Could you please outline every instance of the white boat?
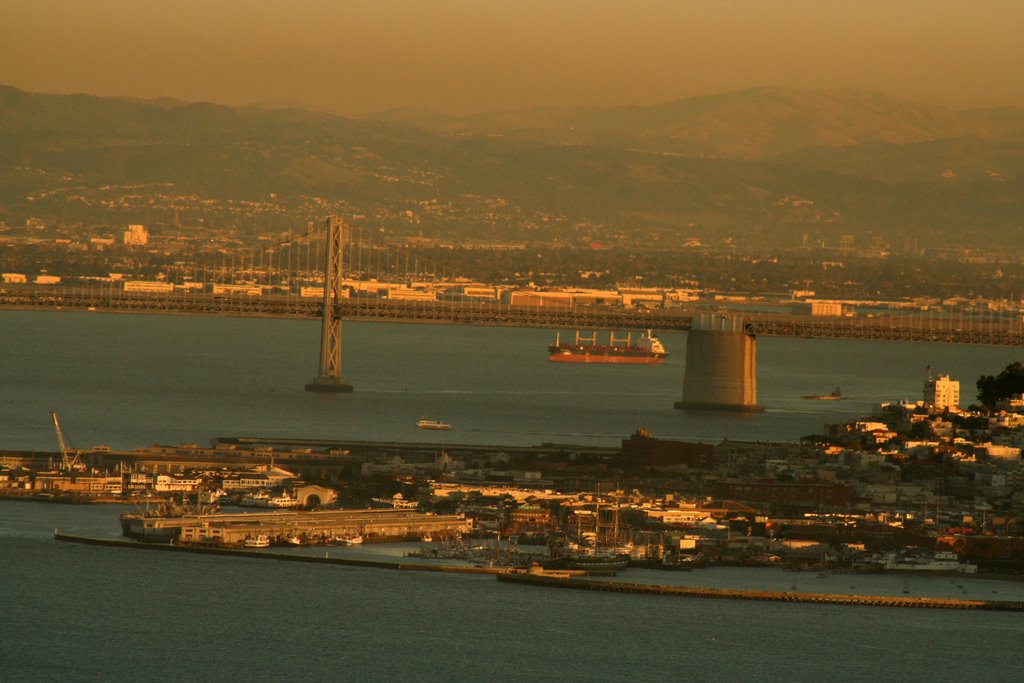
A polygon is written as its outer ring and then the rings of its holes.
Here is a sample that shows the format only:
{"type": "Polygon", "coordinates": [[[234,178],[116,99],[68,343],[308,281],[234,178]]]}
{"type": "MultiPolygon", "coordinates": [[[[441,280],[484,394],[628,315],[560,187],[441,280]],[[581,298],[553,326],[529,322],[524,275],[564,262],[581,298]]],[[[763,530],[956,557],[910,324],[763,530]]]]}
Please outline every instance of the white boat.
{"type": "Polygon", "coordinates": [[[437,420],[421,419],[416,424],[417,428],[421,429],[436,430],[452,430],[452,425],[437,420]]]}
{"type": "Polygon", "coordinates": [[[364,543],[364,538],[358,534],[353,535],[349,534],[334,537],[335,542],[341,545],[358,545],[364,543]]]}
{"type": "Polygon", "coordinates": [[[282,495],[267,499],[264,503],[264,506],[272,508],[295,508],[300,506],[300,500],[296,498],[291,497],[286,494],[282,494],[282,495]]]}
{"type": "Polygon", "coordinates": [[[890,556],[884,569],[898,571],[933,572],[944,572],[951,573],[972,574],[977,572],[977,565],[960,561],[956,553],[948,551],[936,551],[933,555],[904,553],[890,556]]]}
{"type": "Polygon", "coordinates": [[[238,506],[247,507],[268,507],[267,502],[271,497],[265,492],[257,492],[244,495],[240,501],[238,506]]]}
{"type": "Polygon", "coordinates": [[[249,548],[265,548],[270,546],[270,540],[268,536],[264,534],[260,534],[253,538],[252,537],[244,539],[244,547],[249,548]]]}
{"type": "Polygon", "coordinates": [[[403,495],[399,492],[390,498],[379,498],[377,497],[370,499],[374,506],[378,507],[400,509],[413,509],[418,507],[418,501],[410,501],[405,499],[403,495]]]}

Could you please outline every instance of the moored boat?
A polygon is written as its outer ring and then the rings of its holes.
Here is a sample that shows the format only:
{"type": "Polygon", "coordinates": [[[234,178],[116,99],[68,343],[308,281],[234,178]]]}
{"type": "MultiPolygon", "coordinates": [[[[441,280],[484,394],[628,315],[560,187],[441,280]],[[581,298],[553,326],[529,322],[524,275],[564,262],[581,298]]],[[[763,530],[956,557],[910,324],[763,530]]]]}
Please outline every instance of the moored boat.
{"type": "Polygon", "coordinates": [[[266,548],[270,546],[270,538],[264,534],[260,534],[255,537],[245,538],[243,545],[247,548],[266,548]]]}
{"type": "Polygon", "coordinates": [[[402,509],[410,509],[418,507],[418,501],[414,501],[406,500],[400,492],[389,498],[376,497],[371,498],[371,502],[374,507],[402,509]]]}
{"type": "Polygon", "coordinates": [[[263,503],[263,507],[286,509],[295,508],[301,506],[301,501],[286,494],[266,499],[263,503]]]}
{"type": "Polygon", "coordinates": [[[335,536],[333,540],[336,543],[340,545],[358,545],[364,542],[363,536],[358,534],[344,534],[339,536],[335,536]]]}

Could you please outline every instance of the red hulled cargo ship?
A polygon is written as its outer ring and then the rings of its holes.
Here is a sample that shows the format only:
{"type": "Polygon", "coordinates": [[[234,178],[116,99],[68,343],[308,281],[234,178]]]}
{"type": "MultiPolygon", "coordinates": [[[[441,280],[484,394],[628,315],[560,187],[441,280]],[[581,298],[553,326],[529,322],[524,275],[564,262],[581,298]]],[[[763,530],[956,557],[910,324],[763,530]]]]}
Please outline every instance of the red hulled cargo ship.
{"type": "Polygon", "coordinates": [[[555,343],[548,347],[549,361],[569,363],[618,363],[641,364],[661,364],[668,355],[662,343],[648,329],[634,344],[630,333],[623,338],[616,338],[615,333],[611,332],[608,345],[598,345],[596,339],[596,332],[585,338],[577,330],[573,343],[561,343],[560,335],[556,335],[555,343]]]}

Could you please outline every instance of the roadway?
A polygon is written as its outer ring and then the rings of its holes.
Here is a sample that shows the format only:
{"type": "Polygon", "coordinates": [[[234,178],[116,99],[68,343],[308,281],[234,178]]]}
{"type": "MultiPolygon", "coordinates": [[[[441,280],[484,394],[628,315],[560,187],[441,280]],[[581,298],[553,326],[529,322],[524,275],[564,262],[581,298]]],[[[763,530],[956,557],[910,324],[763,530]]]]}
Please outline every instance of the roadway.
{"type": "MultiPolygon", "coordinates": [[[[335,315],[343,320],[411,322],[590,330],[594,329],[688,331],[697,313],[725,312],[720,309],[630,309],[594,306],[514,306],[496,303],[431,301],[397,301],[385,299],[348,299],[336,304],[335,315]]],[[[882,315],[826,318],[796,315],[742,312],[747,330],[752,335],[824,339],[857,339],[1024,346],[1024,325],[1018,320],[926,315],[882,315]]],[[[46,288],[11,288],[0,291],[0,309],[41,310],[81,310],[111,312],[258,317],[319,318],[323,310],[321,300],[282,296],[215,295],[195,292],[148,294],[101,290],[46,288]]]]}

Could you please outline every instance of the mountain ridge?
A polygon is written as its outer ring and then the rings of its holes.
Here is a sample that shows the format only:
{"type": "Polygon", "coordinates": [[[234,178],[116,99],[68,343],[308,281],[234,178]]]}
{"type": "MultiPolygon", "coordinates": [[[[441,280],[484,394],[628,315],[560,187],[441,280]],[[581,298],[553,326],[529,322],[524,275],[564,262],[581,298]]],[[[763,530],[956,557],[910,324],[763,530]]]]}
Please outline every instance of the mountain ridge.
{"type": "MultiPolygon", "coordinates": [[[[968,237],[979,240],[1024,233],[1024,144],[995,137],[961,136],[900,143],[865,135],[866,142],[834,146],[835,131],[803,141],[833,141],[822,145],[793,145],[809,118],[790,131],[777,120],[743,130],[747,107],[732,107],[731,127],[748,135],[738,142],[755,146],[770,138],[780,154],[750,158],[737,154],[681,152],[695,141],[664,134],[679,108],[628,110],[650,130],[662,131],[644,138],[624,129],[610,129],[599,117],[621,122],[621,111],[596,113],[578,141],[565,141],[559,128],[530,135],[434,130],[393,121],[353,118],[301,110],[225,106],[212,103],[141,102],[127,98],[35,94],[0,85],[0,219],[17,222],[38,216],[98,220],[118,213],[96,200],[97,187],[153,183],[173,187],[176,193],[229,201],[253,201],[273,195],[290,204],[281,210],[298,217],[304,196],[347,205],[353,213],[384,216],[419,212],[424,203],[449,207],[443,217],[402,229],[461,237],[504,236],[510,239],[554,235],[552,216],[563,226],[556,239],[659,240],[669,244],[687,234],[713,237],[729,234],[769,240],[798,240],[800,235],[870,234],[890,237],[924,232],[935,241],[968,237]]],[[[907,120],[942,131],[954,131],[962,119],[906,105],[913,111],[891,127],[896,137],[907,134],[907,120]]],[[[1011,108],[966,116],[1000,123],[991,130],[1012,132],[1019,112],[1011,108]]],[[[794,108],[792,92],[772,91],[758,95],[761,107],[794,108]]],[[[801,99],[801,111],[836,108],[834,97],[801,99]]],[[[719,125],[697,141],[710,148],[732,128],[719,125]]],[[[702,101],[685,107],[715,111],[715,120],[722,118],[722,102],[702,101]]],[[[859,103],[875,101],[880,112],[892,109],[890,100],[854,95],[859,103]]],[[[871,129],[848,113],[851,128],[871,129]]]]}

